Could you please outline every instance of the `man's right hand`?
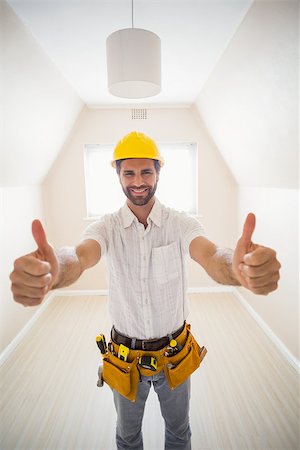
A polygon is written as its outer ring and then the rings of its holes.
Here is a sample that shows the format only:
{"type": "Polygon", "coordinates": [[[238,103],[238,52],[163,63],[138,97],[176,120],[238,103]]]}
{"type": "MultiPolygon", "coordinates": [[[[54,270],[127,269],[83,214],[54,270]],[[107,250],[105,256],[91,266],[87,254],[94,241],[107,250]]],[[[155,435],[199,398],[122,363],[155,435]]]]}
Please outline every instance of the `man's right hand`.
{"type": "Polygon", "coordinates": [[[59,266],[58,260],[55,254],[53,247],[48,243],[45,232],[41,223],[39,220],[34,220],[32,224],[32,233],[38,247],[36,251],[16,259],[14,263],[14,269],[10,275],[10,279],[12,283],[11,288],[13,295],[15,301],[26,306],[35,306],[40,304],[43,300],[46,294],[57,281],[59,266]]]}

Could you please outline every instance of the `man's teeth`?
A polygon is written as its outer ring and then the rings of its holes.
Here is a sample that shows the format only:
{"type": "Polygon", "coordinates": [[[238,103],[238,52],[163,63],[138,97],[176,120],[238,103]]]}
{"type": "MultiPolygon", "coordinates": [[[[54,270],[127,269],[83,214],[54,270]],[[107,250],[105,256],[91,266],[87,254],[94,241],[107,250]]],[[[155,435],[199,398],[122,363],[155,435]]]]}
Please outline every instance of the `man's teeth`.
{"type": "Polygon", "coordinates": [[[133,192],[140,193],[144,192],[148,189],[146,188],[142,188],[144,189],[131,189],[133,192]]]}

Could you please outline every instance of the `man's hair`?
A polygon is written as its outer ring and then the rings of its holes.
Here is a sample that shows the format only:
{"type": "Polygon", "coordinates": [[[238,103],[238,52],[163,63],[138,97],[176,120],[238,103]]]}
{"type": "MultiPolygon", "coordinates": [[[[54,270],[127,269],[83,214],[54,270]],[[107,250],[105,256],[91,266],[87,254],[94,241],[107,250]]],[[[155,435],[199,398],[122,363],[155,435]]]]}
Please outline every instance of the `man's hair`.
{"type": "MultiPolygon", "coordinates": [[[[116,160],[116,170],[119,176],[120,173],[122,160],[123,161],[129,159],[133,159],[131,158],[123,158],[125,159],[116,160]]],[[[160,168],[161,168],[159,160],[154,159],[154,166],[157,173],[158,175],[160,172],[160,168]]]]}

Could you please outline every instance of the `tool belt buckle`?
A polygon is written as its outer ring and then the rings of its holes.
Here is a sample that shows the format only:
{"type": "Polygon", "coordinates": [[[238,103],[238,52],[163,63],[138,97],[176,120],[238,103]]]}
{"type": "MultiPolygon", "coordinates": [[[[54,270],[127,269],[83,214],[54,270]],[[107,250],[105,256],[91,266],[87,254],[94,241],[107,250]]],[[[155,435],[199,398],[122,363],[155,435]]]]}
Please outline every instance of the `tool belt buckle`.
{"type": "Polygon", "coordinates": [[[142,350],[145,351],[147,350],[146,346],[147,342],[148,341],[142,340],[141,343],[142,350]]]}

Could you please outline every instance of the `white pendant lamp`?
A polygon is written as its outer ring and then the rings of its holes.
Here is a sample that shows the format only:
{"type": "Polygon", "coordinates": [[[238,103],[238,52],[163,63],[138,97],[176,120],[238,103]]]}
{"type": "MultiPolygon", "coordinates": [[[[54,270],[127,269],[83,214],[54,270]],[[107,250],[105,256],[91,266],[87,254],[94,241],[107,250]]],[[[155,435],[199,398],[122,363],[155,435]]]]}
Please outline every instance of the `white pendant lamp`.
{"type": "Polygon", "coordinates": [[[110,93],[118,97],[129,98],[144,98],[156,95],[161,91],[161,45],[160,38],[154,33],[150,31],[133,27],[133,0],[132,1],[132,28],[121,29],[109,35],[106,41],[107,61],[108,89],[110,93]]]}

